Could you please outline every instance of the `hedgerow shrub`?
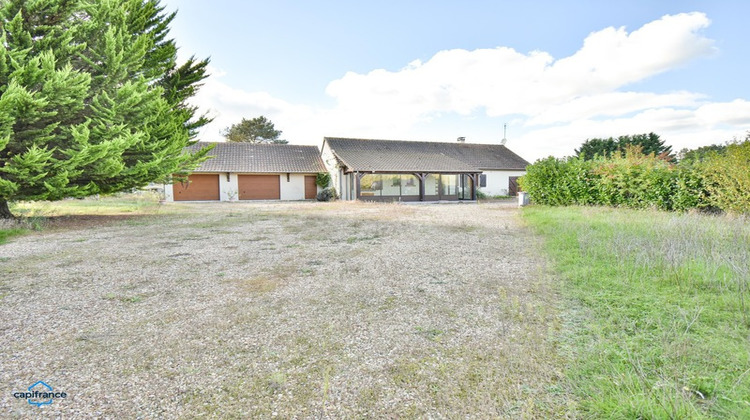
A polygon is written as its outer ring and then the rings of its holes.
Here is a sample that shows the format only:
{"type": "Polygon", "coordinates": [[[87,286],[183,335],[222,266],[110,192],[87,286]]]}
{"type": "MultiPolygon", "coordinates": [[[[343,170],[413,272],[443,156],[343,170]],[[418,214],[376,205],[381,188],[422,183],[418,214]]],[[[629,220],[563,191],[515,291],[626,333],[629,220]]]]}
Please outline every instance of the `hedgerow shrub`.
{"type": "Polygon", "coordinates": [[[598,176],[592,172],[592,161],[587,161],[575,157],[560,159],[549,157],[527,167],[527,173],[520,180],[522,190],[526,191],[536,203],[550,205],[597,204],[598,200],[594,179],[598,176]]]}
{"type": "Polygon", "coordinates": [[[716,153],[708,156],[704,161],[699,164],[704,178],[705,187],[708,192],[707,203],[724,211],[735,213],[750,213],[750,138],[741,143],[729,144],[724,153],[716,153]]]}
{"type": "Polygon", "coordinates": [[[557,159],[552,157],[538,161],[527,168],[527,174],[520,180],[522,188],[529,193],[531,199],[536,203],[550,205],[604,205],[635,208],[655,208],[665,210],[686,210],[700,205],[704,190],[701,176],[692,169],[684,169],[674,165],[662,157],[643,154],[638,147],[628,147],[624,156],[586,160],[576,157],[557,159]]]}
{"type": "Polygon", "coordinates": [[[674,164],[662,156],[645,155],[636,147],[627,148],[625,156],[601,157],[587,161],[577,157],[558,159],[551,157],[540,160],[527,168],[527,174],[520,179],[521,188],[527,192],[534,203],[549,205],[603,205],[624,207],[684,211],[696,208],[715,209],[735,213],[750,213],[750,137],[743,142],[728,145],[722,152],[708,153],[699,160],[686,160],[678,164],[674,164]]]}
{"type": "Polygon", "coordinates": [[[707,199],[708,195],[705,184],[703,174],[699,168],[690,163],[682,163],[676,167],[675,189],[672,198],[672,210],[679,211],[685,211],[696,208],[706,208],[710,207],[707,199]]]}
{"type": "Polygon", "coordinates": [[[672,198],[676,185],[676,172],[669,162],[651,155],[645,155],[636,147],[631,146],[626,148],[625,156],[594,160],[594,172],[599,175],[597,189],[599,190],[600,204],[636,208],[655,208],[666,210],[672,210],[672,198]]]}

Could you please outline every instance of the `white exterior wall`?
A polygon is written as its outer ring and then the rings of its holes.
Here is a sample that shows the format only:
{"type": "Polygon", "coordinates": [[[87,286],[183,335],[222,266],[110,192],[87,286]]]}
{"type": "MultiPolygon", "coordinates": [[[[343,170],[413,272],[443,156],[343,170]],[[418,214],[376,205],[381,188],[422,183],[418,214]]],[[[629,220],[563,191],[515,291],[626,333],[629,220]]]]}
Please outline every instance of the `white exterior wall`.
{"type": "Polygon", "coordinates": [[[170,202],[174,201],[174,197],[173,186],[172,184],[164,184],[163,187],[164,187],[163,192],[164,190],[164,200],[170,202]]]}
{"type": "Polygon", "coordinates": [[[305,200],[305,174],[289,174],[289,177],[287,181],[287,174],[280,174],[280,200],[305,200]]]}
{"type": "Polygon", "coordinates": [[[330,186],[335,188],[339,196],[344,199],[346,191],[343,185],[343,177],[345,177],[339,167],[338,162],[327,142],[324,141],[321,153],[321,158],[325,166],[331,177],[330,186]]]}
{"type": "Polygon", "coordinates": [[[525,175],[526,171],[511,171],[489,170],[485,170],[481,172],[487,176],[487,186],[479,188],[482,192],[490,196],[501,195],[507,195],[509,188],[509,177],[519,177],[525,175]]]}
{"type": "Polygon", "coordinates": [[[341,184],[342,190],[340,196],[342,200],[356,200],[356,192],[354,189],[353,174],[346,174],[341,170],[339,170],[340,176],[342,181],[341,184]]]}
{"type": "Polygon", "coordinates": [[[238,194],[239,190],[238,185],[238,178],[236,173],[229,173],[229,180],[227,180],[227,173],[219,174],[219,179],[220,201],[234,201],[238,200],[238,194]]]}

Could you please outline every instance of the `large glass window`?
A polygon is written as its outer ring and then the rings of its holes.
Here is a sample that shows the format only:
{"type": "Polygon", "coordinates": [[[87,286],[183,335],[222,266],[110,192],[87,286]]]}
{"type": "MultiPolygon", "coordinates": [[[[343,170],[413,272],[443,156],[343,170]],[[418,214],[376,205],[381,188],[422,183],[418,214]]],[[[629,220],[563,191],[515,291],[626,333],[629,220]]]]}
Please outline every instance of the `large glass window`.
{"type": "Polygon", "coordinates": [[[458,175],[452,174],[448,175],[444,174],[442,176],[441,174],[442,194],[444,196],[448,196],[457,195],[458,175]]]}
{"type": "Polygon", "coordinates": [[[468,200],[472,199],[473,185],[473,181],[471,177],[466,174],[462,174],[459,179],[460,180],[459,187],[459,199],[468,200]]]}
{"type": "Polygon", "coordinates": [[[428,174],[425,178],[425,196],[439,196],[440,175],[434,174],[428,174]]]}
{"type": "Polygon", "coordinates": [[[382,178],[380,174],[368,174],[361,177],[360,182],[360,195],[364,197],[369,196],[380,196],[382,188],[382,178]]]}
{"type": "Polygon", "coordinates": [[[413,175],[405,174],[400,174],[399,177],[400,189],[401,187],[400,196],[419,196],[419,181],[417,177],[413,175]]]}
{"type": "Polygon", "coordinates": [[[400,175],[396,174],[393,175],[385,174],[383,176],[382,174],[383,188],[381,192],[383,196],[397,196],[401,195],[401,182],[400,175]]]}
{"type": "Polygon", "coordinates": [[[411,196],[419,196],[419,182],[416,176],[408,174],[369,174],[362,176],[360,182],[360,196],[365,197],[388,197],[411,196]]]}

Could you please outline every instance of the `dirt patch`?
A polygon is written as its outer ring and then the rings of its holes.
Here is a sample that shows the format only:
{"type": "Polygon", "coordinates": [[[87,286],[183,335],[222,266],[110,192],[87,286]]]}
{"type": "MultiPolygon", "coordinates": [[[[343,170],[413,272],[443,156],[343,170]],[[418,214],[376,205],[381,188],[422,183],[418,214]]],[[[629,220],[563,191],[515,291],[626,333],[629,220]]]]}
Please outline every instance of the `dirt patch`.
{"type": "Polygon", "coordinates": [[[0,366],[0,376],[7,389],[0,403],[0,412],[9,416],[33,416],[39,409],[9,396],[41,379],[70,396],[44,408],[46,414],[142,417],[410,417],[556,417],[567,414],[568,401],[559,384],[561,374],[553,338],[559,326],[555,300],[541,260],[535,256],[528,231],[520,224],[513,206],[502,203],[475,205],[417,205],[342,203],[217,204],[187,205],[180,213],[119,219],[93,218],[98,223],[18,238],[0,248],[0,366]]]}

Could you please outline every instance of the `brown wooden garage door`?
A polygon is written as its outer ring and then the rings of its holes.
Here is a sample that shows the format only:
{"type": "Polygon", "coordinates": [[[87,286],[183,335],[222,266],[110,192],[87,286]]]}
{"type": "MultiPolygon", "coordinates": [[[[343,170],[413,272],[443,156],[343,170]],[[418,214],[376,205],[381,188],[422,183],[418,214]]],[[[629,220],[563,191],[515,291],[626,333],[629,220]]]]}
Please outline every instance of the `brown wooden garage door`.
{"type": "Polygon", "coordinates": [[[316,176],[305,176],[305,199],[316,199],[317,193],[316,176]]]}
{"type": "Polygon", "coordinates": [[[219,174],[193,174],[188,177],[188,182],[182,183],[175,183],[173,186],[174,201],[204,201],[219,200],[219,174]]]}
{"type": "Polygon", "coordinates": [[[278,175],[238,175],[238,184],[239,192],[238,196],[240,200],[261,200],[280,199],[280,183],[278,175]]]}

